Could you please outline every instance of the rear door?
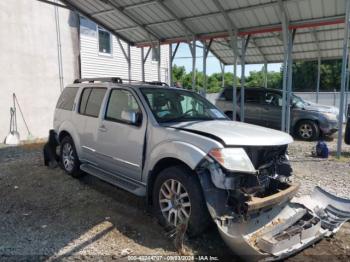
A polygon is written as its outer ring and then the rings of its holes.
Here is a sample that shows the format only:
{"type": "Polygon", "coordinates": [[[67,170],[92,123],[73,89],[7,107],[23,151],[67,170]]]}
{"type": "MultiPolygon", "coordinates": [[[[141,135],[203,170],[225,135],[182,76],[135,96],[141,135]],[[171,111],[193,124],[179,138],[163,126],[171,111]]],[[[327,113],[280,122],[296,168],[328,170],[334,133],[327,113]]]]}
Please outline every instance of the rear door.
{"type": "Polygon", "coordinates": [[[145,141],[145,132],[147,123],[146,115],[137,97],[132,91],[127,89],[115,88],[109,94],[105,110],[99,125],[97,141],[98,141],[97,150],[103,162],[103,167],[110,172],[136,180],[141,180],[141,176],[143,156],[143,149],[145,141]],[[142,116],[142,121],[140,124],[136,125],[123,120],[123,115],[127,112],[135,112],[142,116]]]}
{"type": "Polygon", "coordinates": [[[101,106],[106,93],[107,88],[98,87],[88,88],[84,88],[82,92],[79,104],[78,113],[79,116],[83,122],[83,129],[79,130],[80,136],[80,142],[82,155],[81,156],[82,160],[84,160],[96,165],[98,165],[97,157],[97,131],[99,127],[99,118],[101,106]]]}

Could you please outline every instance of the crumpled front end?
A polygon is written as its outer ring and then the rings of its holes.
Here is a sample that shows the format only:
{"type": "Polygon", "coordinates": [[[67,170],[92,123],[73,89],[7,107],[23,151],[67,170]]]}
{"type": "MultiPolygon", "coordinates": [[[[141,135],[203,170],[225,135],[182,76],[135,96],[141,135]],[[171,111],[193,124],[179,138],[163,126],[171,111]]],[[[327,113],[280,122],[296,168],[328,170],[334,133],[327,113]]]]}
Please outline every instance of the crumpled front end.
{"type": "Polygon", "coordinates": [[[276,147],[272,158],[260,155],[260,161],[254,161],[252,154],[247,150],[249,156],[258,171],[256,174],[242,174],[226,170],[213,161],[207,159],[199,166],[197,170],[206,200],[209,212],[216,224],[223,239],[230,248],[244,259],[269,260],[280,259],[291,255],[314,243],[323,237],[333,235],[350,217],[350,200],[340,198],[326,192],[317,186],[311,195],[295,198],[299,185],[291,183],[288,178],[292,174],[286,157],[282,162],[281,157],[286,152],[276,147]],[[267,163],[262,159],[268,159],[267,163]]]}
{"type": "Polygon", "coordinates": [[[237,254],[245,258],[252,258],[269,260],[280,259],[291,255],[299,251],[316,242],[322,238],[334,234],[346,221],[350,219],[350,200],[339,198],[330,194],[317,186],[311,195],[295,198],[281,205],[276,206],[271,209],[245,221],[239,220],[228,220],[223,223],[218,220],[216,221],[220,234],[228,246],[237,254]]]}

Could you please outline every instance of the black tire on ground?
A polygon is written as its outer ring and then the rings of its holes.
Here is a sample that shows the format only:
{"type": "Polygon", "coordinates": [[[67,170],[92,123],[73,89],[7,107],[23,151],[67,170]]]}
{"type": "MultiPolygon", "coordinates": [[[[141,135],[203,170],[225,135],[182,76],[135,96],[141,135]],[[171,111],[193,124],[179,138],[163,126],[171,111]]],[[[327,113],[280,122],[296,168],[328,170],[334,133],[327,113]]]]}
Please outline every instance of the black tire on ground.
{"type": "Polygon", "coordinates": [[[345,132],[344,137],[344,142],[348,145],[350,145],[350,120],[348,117],[346,124],[345,132]]]}
{"type": "Polygon", "coordinates": [[[65,136],[62,140],[60,144],[60,160],[61,166],[65,172],[72,176],[72,177],[77,178],[82,177],[83,173],[80,169],[80,164],[74,143],[71,137],[69,136],[65,136]],[[64,154],[65,154],[64,150],[71,149],[71,155],[70,153],[71,159],[70,157],[72,167],[67,167],[67,163],[65,163],[65,158],[64,154]]]}
{"type": "Polygon", "coordinates": [[[169,226],[173,227],[174,225],[168,222],[161,210],[160,196],[161,192],[160,191],[163,185],[168,181],[174,180],[180,182],[184,188],[187,192],[189,197],[185,201],[189,201],[191,206],[189,214],[188,222],[187,235],[191,237],[197,236],[206,230],[212,222],[207,208],[206,203],[198,178],[194,175],[190,169],[183,166],[179,165],[177,166],[173,166],[165,169],[160,172],[157,177],[153,188],[153,192],[152,196],[153,200],[153,207],[154,213],[160,224],[165,227],[169,226]]]}
{"type": "Polygon", "coordinates": [[[298,138],[305,141],[313,141],[319,138],[320,136],[320,130],[316,122],[315,122],[311,120],[301,120],[303,121],[298,122],[295,128],[295,132],[298,138]]]}

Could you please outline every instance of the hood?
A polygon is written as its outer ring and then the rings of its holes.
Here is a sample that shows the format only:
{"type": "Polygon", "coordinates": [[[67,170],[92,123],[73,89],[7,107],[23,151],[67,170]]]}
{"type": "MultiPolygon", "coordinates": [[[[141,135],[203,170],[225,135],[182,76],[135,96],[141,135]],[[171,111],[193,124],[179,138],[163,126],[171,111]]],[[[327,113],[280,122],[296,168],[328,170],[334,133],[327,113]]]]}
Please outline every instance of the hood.
{"type": "Polygon", "coordinates": [[[314,103],[309,101],[304,101],[307,103],[304,108],[306,110],[315,111],[325,113],[332,113],[338,115],[339,113],[339,109],[336,107],[319,104],[314,103]]]}
{"type": "Polygon", "coordinates": [[[167,126],[195,133],[206,135],[220,141],[221,142],[228,146],[275,146],[288,144],[294,141],[289,134],[276,130],[240,122],[225,120],[213,120],[211,121],[181,122],[182,123],[168,124],[167,126]]]}

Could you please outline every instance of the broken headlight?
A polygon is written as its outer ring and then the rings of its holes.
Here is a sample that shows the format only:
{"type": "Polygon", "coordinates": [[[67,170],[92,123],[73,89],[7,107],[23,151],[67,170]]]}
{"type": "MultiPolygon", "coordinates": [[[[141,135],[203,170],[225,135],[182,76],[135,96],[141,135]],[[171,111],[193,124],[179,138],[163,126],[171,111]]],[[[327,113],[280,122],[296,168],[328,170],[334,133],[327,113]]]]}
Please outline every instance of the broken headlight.
{"type": "Polygon", "coordinates": [[[210,150],[209,155],[213,158],[221,165],[226,169],[232,171],[242,172],[249,173],[256,173],[256,171],[250,159],[243,148],[215,148],[215,149],[210,150]]]}

